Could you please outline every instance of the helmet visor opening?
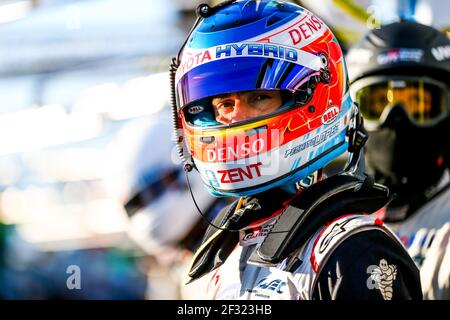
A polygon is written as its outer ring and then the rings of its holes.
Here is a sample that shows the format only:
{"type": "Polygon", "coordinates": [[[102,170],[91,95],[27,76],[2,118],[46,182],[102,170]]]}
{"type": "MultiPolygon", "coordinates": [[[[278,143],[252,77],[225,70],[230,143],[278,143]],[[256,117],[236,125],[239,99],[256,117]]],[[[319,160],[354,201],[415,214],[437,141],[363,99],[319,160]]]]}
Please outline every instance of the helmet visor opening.
{"type": "Polygon", "coordinates": [[[196,127],[216,127],[247,124],[259,120],[265,119],[285,110],[293,104],[293,96],[291,92],[287,90],[253,90],[249,91],[242,91],[222,94],[198,100],[188,105],[182,109],[186,122],[190,125],[196,127]]]}

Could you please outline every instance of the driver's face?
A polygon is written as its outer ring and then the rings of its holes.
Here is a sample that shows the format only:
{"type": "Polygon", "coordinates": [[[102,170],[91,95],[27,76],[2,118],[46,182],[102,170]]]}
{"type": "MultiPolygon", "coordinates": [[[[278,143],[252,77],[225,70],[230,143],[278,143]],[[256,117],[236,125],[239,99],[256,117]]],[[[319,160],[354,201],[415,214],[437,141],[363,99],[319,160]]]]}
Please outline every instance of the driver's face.
{"type": "Polygon", "coordinates": [[[272,113],[282,105],[282,99],[280,93],[276,91],[260,90],[262,91],[257,91],[239,92],[221,95],[213,98],[212,103],[217,121],[223,124],[231,124],[237,122],[272,113]]]}

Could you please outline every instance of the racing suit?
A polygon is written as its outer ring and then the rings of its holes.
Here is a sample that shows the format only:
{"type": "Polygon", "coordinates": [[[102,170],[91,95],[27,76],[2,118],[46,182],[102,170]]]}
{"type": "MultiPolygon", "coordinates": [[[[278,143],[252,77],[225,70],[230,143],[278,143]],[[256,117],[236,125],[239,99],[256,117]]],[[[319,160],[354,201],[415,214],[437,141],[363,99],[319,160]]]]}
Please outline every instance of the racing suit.
{"type": "MultiPolygon", "coordinates": [[[[423,294],[425,299],[450,299],[450,182],[449,173],[445,172],[439,184],[430,191],[432,195],[428,197],[427,201],[420,207],[412,213],[402,222],[389,223],[389,227],[397,234],[420,269],[421,279],[423,294]]],[[[393,216],[391,208],[387,208],[383,214],[387,217],[393,216]]],[[[402,209],[396,208],[397,212],[402,209]]]]}
{"type": "Polygon", "coordinates": [[[271,215],[239,231],[238,242],[222,243],[230,248],[230,254],[225,258],[219,253],[214,260],[225,260],[220,266],[211,269],[203,282],[203,297],[207,299],[286,299],[290,300],[307,299],[332,300],[339,299],[373,299],[377,300],[422,299],[418,269],[396,236],[379,219],[365,214],[350,214],[341,216],[317,229],[309,239],[289,256],[276,265],[270,266],[252,264],[249,258],[261,244],[272,228],[278,215],[271,215]]]}

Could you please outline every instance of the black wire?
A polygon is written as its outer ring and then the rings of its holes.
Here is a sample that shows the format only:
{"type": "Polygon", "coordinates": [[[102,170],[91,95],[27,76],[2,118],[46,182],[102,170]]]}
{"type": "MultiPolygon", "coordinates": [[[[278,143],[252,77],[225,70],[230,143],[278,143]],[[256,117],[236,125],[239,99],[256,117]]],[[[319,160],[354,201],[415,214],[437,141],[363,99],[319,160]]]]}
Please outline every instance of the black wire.
{"type": "MultiPolygon", "coordinates": [[[[195,199],[195,197],[192,190],[188,175],[188,173],[191,170],[185,169],[185,175],[188,187],[189,190],[193,201],[195,206],[199,213],[206,222],[213,227],[219,230],[227,231],[232,232],[236,232],[243,231],[240,229],[234,229],[219,227],[214,224],[208,220],[206,216],[199,207],[195,199]]],[[[271,231],[272,234],[279,233],[287,233],[291,231],[287,230],[285,231],[271,231]]]]}
{"type": "Polygon", "coordinates": [[[234,232],[238,232],[242,230],[239,229],[232,229],[220,227],[217,226],[211,222],[209,220],[199,207],[195,199],[189,179],[188,174],[190,171],[190,170],[185,168],[185,175],[188,187],[189,190],[193,201],[198,211],[204,220],[210,225],[215,228],[219,230],[234,232]]]}

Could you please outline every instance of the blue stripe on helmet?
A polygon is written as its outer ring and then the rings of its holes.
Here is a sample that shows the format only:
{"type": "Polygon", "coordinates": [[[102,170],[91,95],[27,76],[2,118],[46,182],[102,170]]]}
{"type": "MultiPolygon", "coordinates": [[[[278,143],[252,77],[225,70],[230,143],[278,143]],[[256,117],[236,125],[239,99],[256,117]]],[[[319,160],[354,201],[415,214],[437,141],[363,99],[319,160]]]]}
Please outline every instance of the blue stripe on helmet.
{"type": "Polygon", "coordinates": [[[234,5],[225,7],[210,17],[203,19],[191,37],[188,42],[188,47],[197,49],[206,48],[225,43],[240,42],[273,30],[293,19],[297,18],[304,9],[287,3],[282,4],[276,1],[247,1],[239,1],[234,5]]]}

